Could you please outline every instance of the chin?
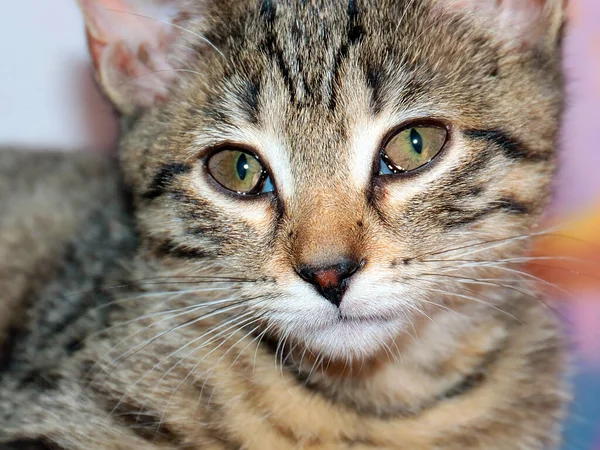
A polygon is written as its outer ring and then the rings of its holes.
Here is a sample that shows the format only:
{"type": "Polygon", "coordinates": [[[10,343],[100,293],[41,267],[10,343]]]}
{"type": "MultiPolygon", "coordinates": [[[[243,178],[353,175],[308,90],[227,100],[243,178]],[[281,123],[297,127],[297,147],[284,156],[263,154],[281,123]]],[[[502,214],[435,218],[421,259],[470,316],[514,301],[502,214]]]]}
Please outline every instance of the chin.
{"type": "Polygon", "coordinates": [[[363,361],[374,357],[383,352],[392,352],[394,339],[406,329],[406,321],[399,319],[371,319],[339,319],[334,323],[312,329],[305,329],[298,337],[313,355],[331,360],[338,360],[344,362],[363,361]]]}
{"type": "Polygon", "coordinates": [[[279,305],[271,305],[272,309],[268,313],[269,329],[276,330],[271,340],[286,342],[286,347],[295,349],[294,353],[302,355],[305,350],[313,357],[326,359],[333,362],[349,363],[365,361],[396,350],[395,343],[398,336],[404,333],[410,328],[409,317],[389,308],[381,308],[365,307],[370,303],[350,295],[339,309],[310,291],[305,293],[298,290],[295,297],[283,299],[279,305]]]}

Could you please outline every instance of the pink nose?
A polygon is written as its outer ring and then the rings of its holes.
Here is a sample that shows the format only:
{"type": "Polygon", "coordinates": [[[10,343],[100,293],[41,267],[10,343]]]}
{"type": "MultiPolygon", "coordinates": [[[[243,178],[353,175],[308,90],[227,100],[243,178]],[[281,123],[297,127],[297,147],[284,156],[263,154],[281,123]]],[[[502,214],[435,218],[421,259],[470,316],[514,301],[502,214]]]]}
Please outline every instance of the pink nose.
{"type": "Polygon", "coordinates": [[[342,275],[335,269],[330,268],[325,270],[320,271],[316,271],[313,276],[313,282],[317,284],[320,288],[324,290],[334,288],[340,284],[341,279],[342,275]]]}
{"type": "Polygon", "coordinates": [[[348,259],[342,259],[336,264],[325,267],[304,267],[297,271],[299,276],[306,281],[314,286],[321,295],[336,306],[340,305],[344,293],[347,287],[350,277],[355,274],[362,264],[348,259]]]}

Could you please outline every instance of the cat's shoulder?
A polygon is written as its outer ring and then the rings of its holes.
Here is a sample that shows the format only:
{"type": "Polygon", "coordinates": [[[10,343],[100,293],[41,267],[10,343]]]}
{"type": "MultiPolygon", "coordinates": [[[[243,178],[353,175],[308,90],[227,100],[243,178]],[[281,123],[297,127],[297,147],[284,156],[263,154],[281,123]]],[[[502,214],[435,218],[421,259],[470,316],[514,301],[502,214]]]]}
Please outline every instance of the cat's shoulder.
{"type": "Polygon", "coordinates": [[[55,305],[56,299],[70,291],[90,289],[89,282],[103,277],[108,267],[116,265],[122,255],[135,245],[128,196],[121,182],[117,163],[113,157],[96,153],[37,152],[0,149],[0,310],[11,313],[0,315],[0,363],[5,359],[14,333],[36,325],[27,322],[42,314],[33,314],[29,311],[37,308],[43,310],[52,303],[51,309],[56,317],[67,315],[70,304],[77,301],[76,296],[55,305]],[[58,314],[61,307],[65,314],[58,314]]]}
{"type": "Polygon", "coordinates": [[[39,192],[42,188],[46,191],[58,189],[72,185],[83,184],[89,186],[88,181],[112,179],[118,174],[116,160],[112,155],[95,152],[72,152],[33,150],[14,148],[0,148],[0,198],[3,204],[11,199],[15,194],[25,196],[39,192]]]}

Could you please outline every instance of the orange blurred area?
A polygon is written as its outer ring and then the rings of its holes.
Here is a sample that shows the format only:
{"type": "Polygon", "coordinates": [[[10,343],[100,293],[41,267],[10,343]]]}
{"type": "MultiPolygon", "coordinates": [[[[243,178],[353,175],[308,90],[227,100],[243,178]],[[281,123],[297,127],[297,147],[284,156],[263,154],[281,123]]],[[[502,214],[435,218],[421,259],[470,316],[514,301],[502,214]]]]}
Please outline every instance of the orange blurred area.
{"type": "Polygon", "coordinates": [[[546,228],[551,230],[534,239],[530,260],[526,265],[527,272],[573,294],[583,293],[600,290],[600,203],[594,210],[578,217],[551,221],[546,228]]]}

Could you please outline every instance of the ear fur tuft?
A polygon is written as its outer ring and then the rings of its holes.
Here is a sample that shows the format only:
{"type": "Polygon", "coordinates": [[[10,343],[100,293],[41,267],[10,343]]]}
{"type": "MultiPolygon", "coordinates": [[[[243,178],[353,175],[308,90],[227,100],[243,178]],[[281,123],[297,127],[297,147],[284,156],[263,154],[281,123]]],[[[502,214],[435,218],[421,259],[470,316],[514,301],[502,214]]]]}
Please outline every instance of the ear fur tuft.
{"type": "Polygon", "coordinates": [[[176,24],[183,15],[176,0],[78,0],[85,22],[89,48],[98,81],[110,99],[121,113],[128,114],[142,108],[147,108],[165,99],[171,85],[176,78],[173,53],[174,44],[181,38],[182,30],[176,24]]]}
{"type": "Polygon", "coordinates": [[[437,6],[443,8],[448,12],[459,11],[471,15],[474,19],[482,22],[495,31],[504,39],[521,47],[541,46],[544,50],[551,50],[556,48],[566,16],[567,0],[434,0],[437,6]]]}

